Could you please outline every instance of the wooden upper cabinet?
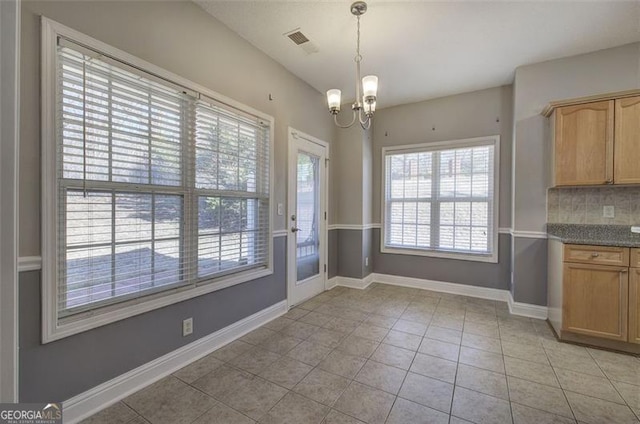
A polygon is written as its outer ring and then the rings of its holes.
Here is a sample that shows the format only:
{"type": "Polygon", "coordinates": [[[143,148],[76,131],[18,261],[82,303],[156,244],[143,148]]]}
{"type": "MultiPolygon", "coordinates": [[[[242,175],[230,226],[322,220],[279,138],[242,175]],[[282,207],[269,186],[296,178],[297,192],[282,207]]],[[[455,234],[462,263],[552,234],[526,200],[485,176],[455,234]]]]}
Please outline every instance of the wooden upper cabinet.
{"type": "Polygon", "coordinates": [[[555,110],[554,130],[554,186],[568,186],[610,184],[613,182],[614,100],[603,101],[569,106],[560,107],[555,110]]]}
{"type": "Polygon", "coordinates": [[[632,343],[640,344],[640,268],[630,268],[629,285],[629,334],[628,341],[632,343]]]}
{"type": "Polygon", "coordinates": [[[617,184],[636,184],[640,182],[640,96],[624,98],[615,100],[615,132],[614,155],[614,182],[617,184]]]}
{"type": "Polygon", "coordinates": [[[563,317],[562,330],[574,333],[626,342],[628,338],[628,324],[629,268],[586,264],[565,263],[563,274],[563,317]]]}

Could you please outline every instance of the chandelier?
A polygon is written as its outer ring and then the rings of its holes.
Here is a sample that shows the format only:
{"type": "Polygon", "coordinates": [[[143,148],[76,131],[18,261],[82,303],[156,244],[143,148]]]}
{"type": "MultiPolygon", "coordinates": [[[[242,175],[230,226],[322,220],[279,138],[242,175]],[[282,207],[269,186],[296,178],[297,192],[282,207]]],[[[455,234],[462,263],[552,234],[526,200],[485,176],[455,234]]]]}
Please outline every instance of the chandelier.
{"type": "Polygon", "coordinates": [[[357,19],[357,34],[356,53],[354,60],[356,64],[356,97],[352,107],[353,119],[348,125],[343,125],[338,122],[337,116],[340,111],[341,101],[341,90],[337,89],[331,89],[327,91],[327,99],[329,111],[334,117],[334,121],[337,126],[341,128],[349,128],[358,120],[363,129],[369,129],[372,117],[375,111],[377,90],[378,86],[378,77],[374,75],[370,75],[360,78],[360,66],[362,59],[360,52],[360,18],[367,10],[367,4],[363,1],[355,1],[350,8],[352,13],[357,19]]]}

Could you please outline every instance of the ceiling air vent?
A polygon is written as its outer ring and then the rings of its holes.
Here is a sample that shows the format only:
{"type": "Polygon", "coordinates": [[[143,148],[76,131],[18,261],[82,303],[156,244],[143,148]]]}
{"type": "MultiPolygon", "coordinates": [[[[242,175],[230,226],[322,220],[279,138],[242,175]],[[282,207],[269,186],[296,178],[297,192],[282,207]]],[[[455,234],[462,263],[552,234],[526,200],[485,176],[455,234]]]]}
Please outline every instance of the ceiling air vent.
{"type": "Polygon", "coordinates": [[[310,55],[319,52],[319,50],[315,44],[309,40],[307,36],[301,32],[300,28],[297,28],[282,35],[287,37],[303,50],[306,55],[310,55]]]}
{"type": "Polygon", "coordinates": [[[309,42],[309,39],[298,29],[294,30],[294,31],[284,34],[293,41],[296,45],[300,45],[309,42]]]}

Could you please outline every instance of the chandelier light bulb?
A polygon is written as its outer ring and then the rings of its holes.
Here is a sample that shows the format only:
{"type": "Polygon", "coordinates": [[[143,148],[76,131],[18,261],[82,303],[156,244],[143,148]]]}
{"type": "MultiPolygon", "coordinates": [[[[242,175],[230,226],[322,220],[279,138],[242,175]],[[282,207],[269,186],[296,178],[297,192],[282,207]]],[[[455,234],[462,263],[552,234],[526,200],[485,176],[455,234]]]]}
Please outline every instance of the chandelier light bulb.
{"type": "Polygon", "coordinates": [[[378,83],[378,77],[374,75],[369,75],[362,78],[363,95],[365,99],[374,98],[374,100],[377,95],[378,83]]]}
{"type": "Polygon", "coordinates": [[[341,90],[337,89],[331,89],[327,91],[327,100],[329,108],[331,113],[336,113],[340,111],[341,99],[341,90]]]}

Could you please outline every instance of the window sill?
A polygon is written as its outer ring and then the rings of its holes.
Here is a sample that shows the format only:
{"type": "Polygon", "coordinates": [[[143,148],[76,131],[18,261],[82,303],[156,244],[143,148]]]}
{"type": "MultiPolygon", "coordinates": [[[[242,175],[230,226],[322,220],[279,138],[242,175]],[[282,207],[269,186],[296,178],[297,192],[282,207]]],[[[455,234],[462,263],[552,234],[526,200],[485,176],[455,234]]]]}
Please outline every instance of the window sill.
{"type": "Polygon", "coordinates": [[[415,256],[432,257],[437,258],[458,260],[489,263],[498,263],[498,255],[497,251],[491,254],[480,254],[464,253],[434,250],[395,247],[381,246],[381,253],[386,254],[397,254],[415,256]]]}
{"type": "Polygon", "coordinates": [[[256,279],[268,276],[273,274],[273,268],[260,268],[201,282],[196,285],[183,286],[151,295],[118,303],[63,319],[54,319],[43,313],[43,326],[42,343],[44,344],[112,323],[173,304],[256,279]]]}

